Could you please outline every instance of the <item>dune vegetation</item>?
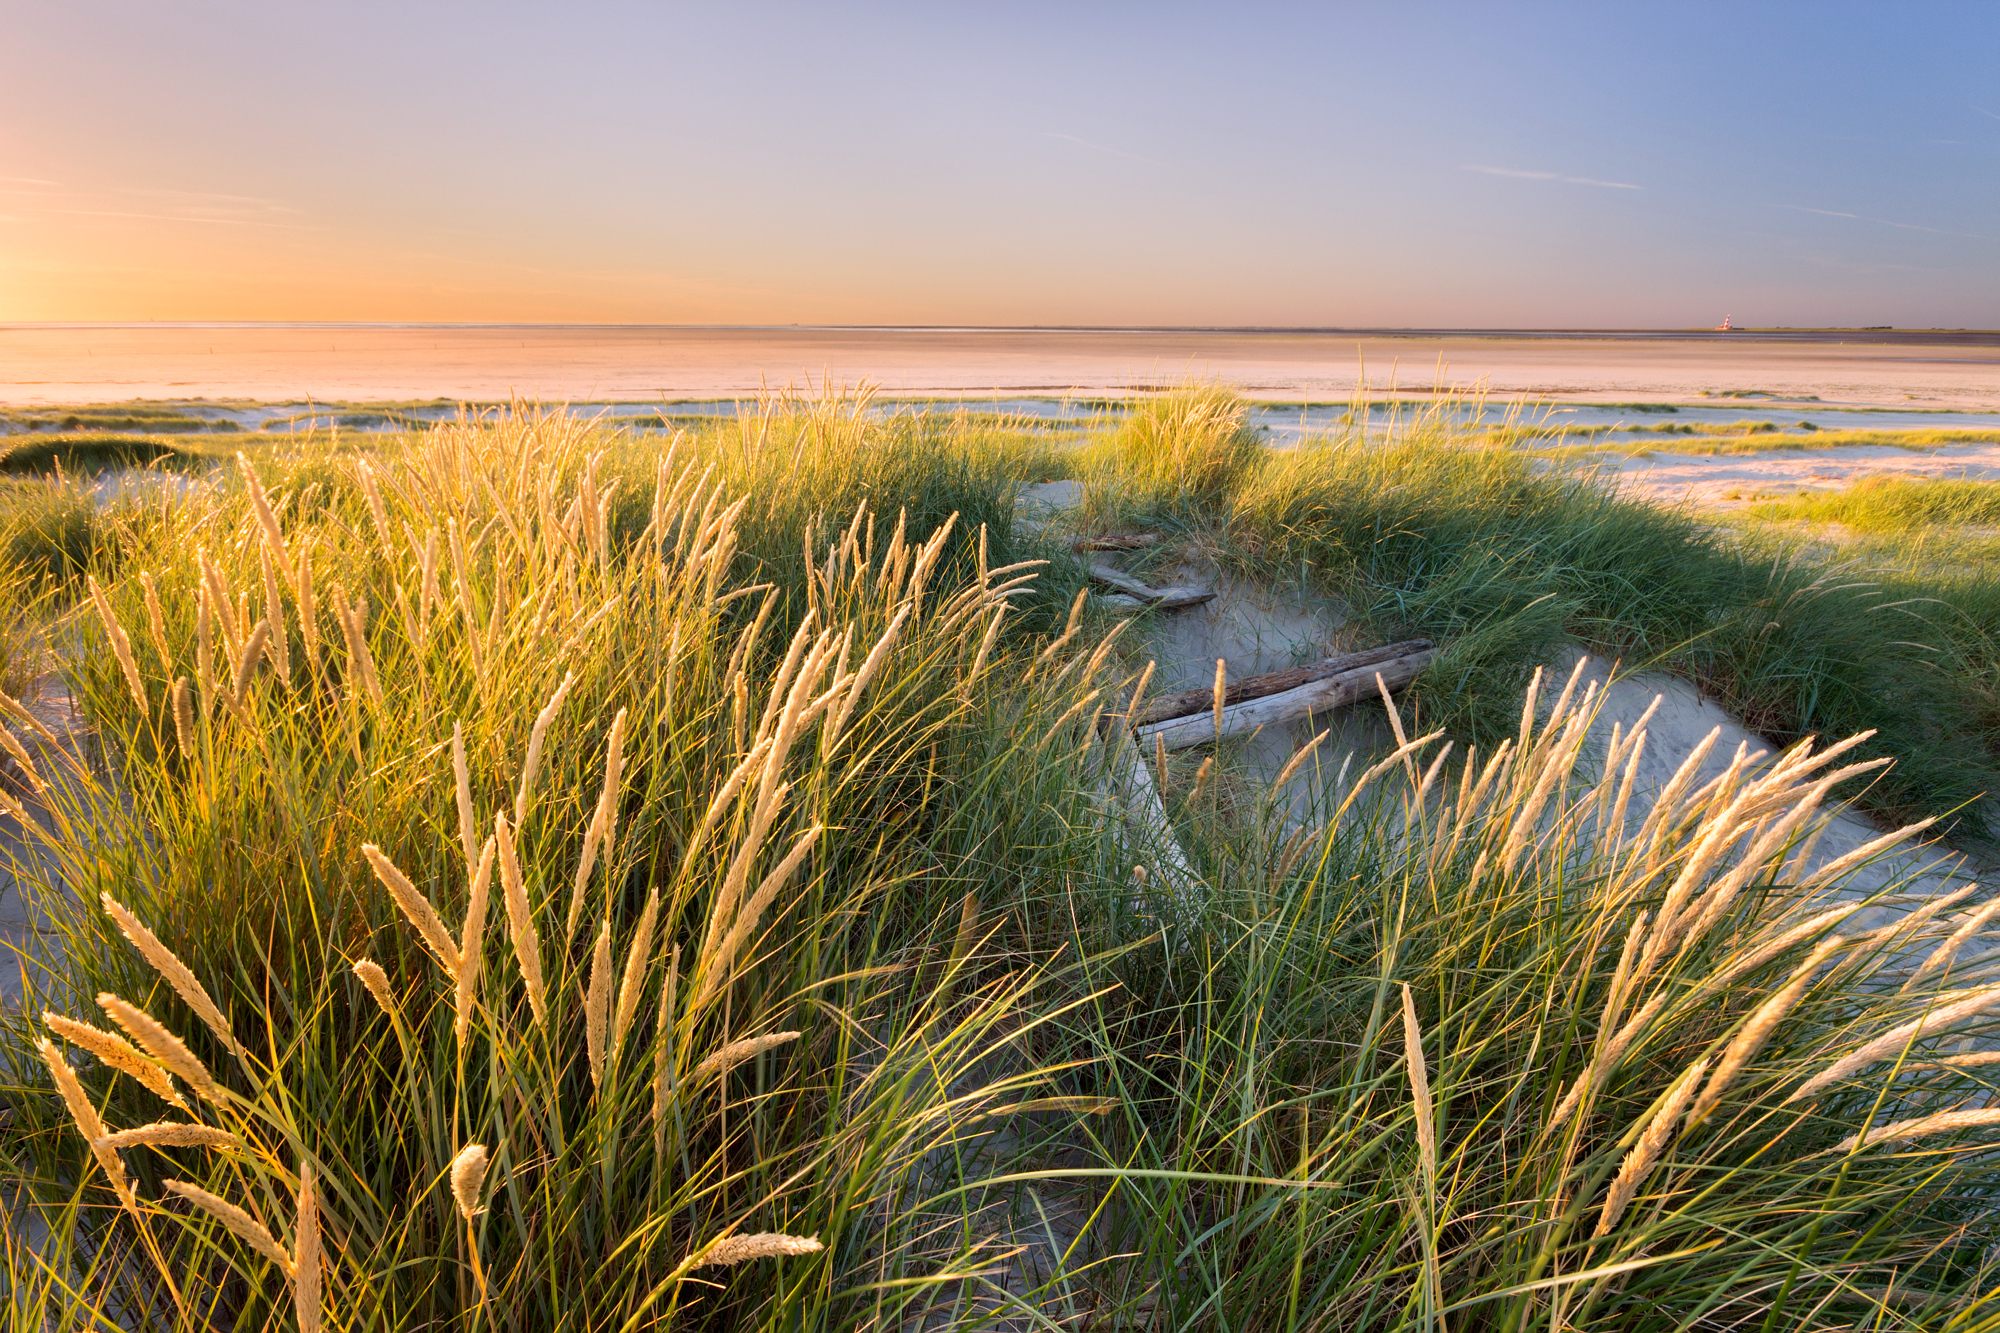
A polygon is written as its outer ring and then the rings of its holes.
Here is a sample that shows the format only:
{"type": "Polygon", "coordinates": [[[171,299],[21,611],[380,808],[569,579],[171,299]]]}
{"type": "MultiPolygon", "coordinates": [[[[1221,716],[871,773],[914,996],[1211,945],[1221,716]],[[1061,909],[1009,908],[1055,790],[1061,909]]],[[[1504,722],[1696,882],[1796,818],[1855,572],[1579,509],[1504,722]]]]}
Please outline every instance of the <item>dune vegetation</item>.
{"type": "MultiPolygon", "coordinates": [[[[1586,462],[1552,469],[1522,451],[1482,445],[1459,428],[1451,404],[1409,417],[1388,440],[1352,431],[1292,449],[1243,456],[1213,410],[1205,437],[1215,457],[1201,468],[1228,481],[1195,492],[1176,489],[1169,473],[1130,466],[1125,455],[1140,437],[1130,426],[1077,455],[1085,493],[1078,521],[1104,529],[1157,526],[1213,559],[1268,582],[1336,598],[1367,640],[1435,639],[1444,649],[1413,695],[1422,724],[1488,744],[1503,734],[1527,675],[1564,643],[1579,643],[1631,667],[1657,664],[1686,676],[1774,741],[1874,731],[1870,752],[1897,760],[1870,795],[1889,815],[1953,817],[1969,835],[1988,831],[1978,798],[2000,788],[2000,565],[1987,562],[1942,573],[1930,562],[1834,554],[1771,529],[1726,527],[1692,512],[1625,500],[1586,462]]],[[[1228,402],[1220,389],[1183,390],[1228,402]]]]}
{"type": "Polygon", "coordinates": [[[1938,527],[2000,527],[2000,484],[1970,480],[1867,477],[1838,492],[1807,492],[1761,503],[1751,509],[1752,516],[1776,522],[1836,523],[1864,534],[1903,533],[1938,527]]]}
{"type": "MultiPolygon", "coordinates": [[[[1542,439],[1556,439],[1538,450],[1545,457],[1600,455],[1636,456],[1651,453],[1702,455],[1763,453],[1781,450],[1874,447],[1921,451],[1960,445],[2000,443],[2000,430],[1963,428],[1883,429],[1825,429],[1803,423],[1788,431],[1769,421],[1746,426],[1742,423],[1708,424],[1676,428],[1668,426],[1630,428],[1632,432],[1648,432],[1649,438],[1566,443],[1554,431],[1542,432],[1542,439]]],[[[1565,430],[1561,435],[1584,433],[1565,430]]]]}
{"type": "Polygon", "coordinates": [[[373,438],[300,436],[195,474],[151,469],[99,490],[68,472],[0,492],[0,549],[25,661],[2,700],[15,885],[44,925],[7,1028],[8,1301],[21,1329],[1150,1329],[1987,1328],[1995,1322],[1990,1022],[2000,996],[1979,901],[1861,900],[1808,847],[1827,810],[1868,786],[1879,805],[1942,813],[1967,801],[1994,761],[1974,685],[1947,685],[1881,587],[1728,537],[1418,420],[1394,440],[1263,450],[1229,394],[1194,386],[1147,405],[1081,448],[999,424],[790,398],[672,440],[529,412],[373,438]],[[1363,632],[1424,631],[1445,650],[1390,722],[1402,744],[1323,776],[1306,808],[1254,790],[1222,819],[1192,796],[1146,818],[1124,727],[1150,679],[1136,629],[1093,607],[1060,536],[1016,527],[1019,485],[1066,474],[1084,483],[1072,526],[1162,533],[1165,547],[1341,601],[1363,632]],[[1591,690],[1528,679],[1538,655],[1564,639],[1614,646],[1735,687],[1782,757],[1633,799],[1642,730],[1590,760],[1591,690]]]}

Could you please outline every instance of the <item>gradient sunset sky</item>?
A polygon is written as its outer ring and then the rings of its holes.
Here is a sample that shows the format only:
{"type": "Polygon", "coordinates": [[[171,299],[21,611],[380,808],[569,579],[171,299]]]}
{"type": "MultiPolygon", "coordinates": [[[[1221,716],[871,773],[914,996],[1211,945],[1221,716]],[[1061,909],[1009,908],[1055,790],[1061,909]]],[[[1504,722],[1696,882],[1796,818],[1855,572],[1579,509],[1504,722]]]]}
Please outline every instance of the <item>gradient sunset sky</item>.
{"type": "Polygon", "coordinates": [[[1967,3],[876,4],[173,3],[66,0],[6,6],[8,112],[0,121],[0,321],[199,319],[728,323],[1626,327],[1740,325],[2000,326],[2000,3],[1967,3]]]}

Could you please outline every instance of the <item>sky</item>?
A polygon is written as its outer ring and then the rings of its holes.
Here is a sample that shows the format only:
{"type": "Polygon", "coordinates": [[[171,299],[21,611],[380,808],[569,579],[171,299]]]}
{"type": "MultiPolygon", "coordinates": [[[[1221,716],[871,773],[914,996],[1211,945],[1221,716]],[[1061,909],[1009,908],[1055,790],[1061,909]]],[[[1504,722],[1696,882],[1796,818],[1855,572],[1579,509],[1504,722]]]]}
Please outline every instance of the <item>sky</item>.
{"type": "Polygon", "coordinates": [[[1814,325],[2000,327],[2000,4],[1968,3],[1593,3],[1037,4],[512,3],[0,0],[8,108],[0,123],[0,321],[175,320],[1562,328],[1814,325]]]}

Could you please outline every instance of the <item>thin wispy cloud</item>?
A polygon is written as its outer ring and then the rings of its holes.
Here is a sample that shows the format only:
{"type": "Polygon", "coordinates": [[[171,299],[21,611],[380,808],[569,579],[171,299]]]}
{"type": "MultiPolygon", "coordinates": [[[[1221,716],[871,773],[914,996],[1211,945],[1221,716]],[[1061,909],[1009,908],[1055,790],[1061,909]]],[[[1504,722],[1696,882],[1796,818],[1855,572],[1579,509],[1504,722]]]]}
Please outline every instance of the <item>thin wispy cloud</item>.
{"type": "Polygon", "coordinates": [[[189,206],[248,207],[254,210],[282,212],[298,211],[280,201],[264,197],[164,188],[121,187],[116,193],[156,199],[169,203],[179,202],[189,206]]]}
{"type": "Polygon", "coordinates": [[[1860,221],[1905,230],[1970,239],[1991,240],[1989,236],[1901,222],[1848,212],[1793,205],[1778,205],[1783,208],[1815,215],[1860,221]]]}
{"type": "Polygon", "coordinates": [[[299,220],[302,210],[272,198],[168,188],[116,187],[101,191],[66,191],[53,195],[44,191],[0,190],[0,194],[19,196],[32,195],[45,204],[64,204],[68,206],[39,208],[40,215],[140,220],[212,226],[314,230],[318,229],[299,220]]]}
{"type": "Polygon", "coordinates": [[[1996,120],[2000,120],[2000,112],[1996,112],[1982,106],[1975,104],[1970,104],[1974,110],[1985,116],[1996,120]]]}
{"type": "Polygon", "coordinates": [[[1476,173],[1506,178],[1543,181],[1625,190],[1639,190],[1645,188],[1636,184],[1570,176],[1554,172],[1522,170],[1469,164],[1461,169],[1476,173]]]}
{"type": "Polygon", "coordinates": [[[31,178],[0,175],[0,183],[41,186],[53,186],[57,182],[36,178],[31,178]]]}
{"type": "Polygon", "coordinates": [[[1073,143],[1096,152],[1164,168],[1169,165],[1156,159],[1101,145],[1068,133],[1044,131],[1042,137],[1073,143]]]}
{"type": "Polygon", "coordinates": [[[1874,274],[1886,272],[1916,272],[1933,273],[1954,271],[1950,268],[1896,263],[1873,263],[1857,262],[1827,255],[1807,254],[1800,257],[1806,262],[1843,271],[1861,274],[1874,274]]]}
{"type": "Polygon", "coordinates": [[[53,215],[155,220],[195,224],[317,230],[307,224],[278,222],[261,219],[203,215],[188,213],[161,213],[115,210],[54,209],[46,211],[53,215]]]}

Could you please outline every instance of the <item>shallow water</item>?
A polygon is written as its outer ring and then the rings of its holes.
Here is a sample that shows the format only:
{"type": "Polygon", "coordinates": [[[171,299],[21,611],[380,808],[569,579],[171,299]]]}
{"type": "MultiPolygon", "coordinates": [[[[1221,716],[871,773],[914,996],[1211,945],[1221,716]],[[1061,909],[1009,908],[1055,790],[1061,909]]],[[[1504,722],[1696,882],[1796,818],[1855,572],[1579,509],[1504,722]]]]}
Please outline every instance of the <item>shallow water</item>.
{"type": "MultiPolygon", "coordinates": [[[[2000,430],[2000,412],[1844,408],[1807,402],[1750,400],[1713,404],[1563,404],[1518,400],[1463,405],[1450,412],[1460,424],[1517,425],[1548,433],[1553,444],[1564,431],[1610,426],[1613,430],[1574,437],[1578,440],[1642,442],[1662,424],[1715,425],[1773,423],[1783,431],[1928,430],[2000,430]]],[[[1080,428],[1117,423],[1132,402],[1095,396],[972,396],[878,397],[872,413],[922,412],[1074,424],[1080,428]]],[[[393,416],[368,409],[322,409],[300,404],[224,406],[188,401],[188,407],[251,430],[385,431],[454,417],[460,409],[451,403],[398,408],[393,416]]],[[[714,419],[731,419],[756,407],[756,399],[721,398],[660,403],[579,401],[550,409],[647,432],[714,419]]],[[[1349,430],[1356,414],[1350,402],[1311,402],[1299,407],[1266,401],[1252,405],[1247,419],[1279,446],[1349,430]]],[[[1425,407],[1374,402],[1366,416],[1369,431],[1384,431],[1415,418],[1425,407]]]]}

